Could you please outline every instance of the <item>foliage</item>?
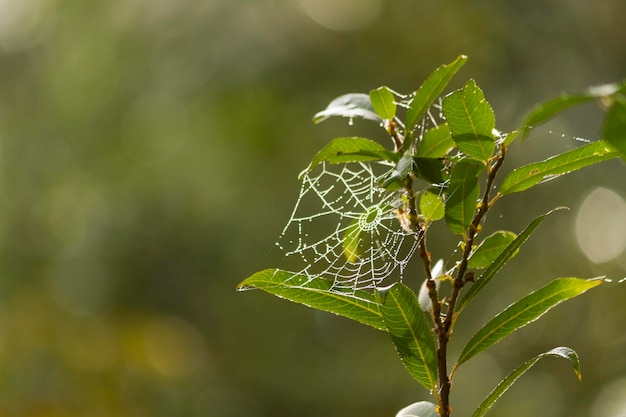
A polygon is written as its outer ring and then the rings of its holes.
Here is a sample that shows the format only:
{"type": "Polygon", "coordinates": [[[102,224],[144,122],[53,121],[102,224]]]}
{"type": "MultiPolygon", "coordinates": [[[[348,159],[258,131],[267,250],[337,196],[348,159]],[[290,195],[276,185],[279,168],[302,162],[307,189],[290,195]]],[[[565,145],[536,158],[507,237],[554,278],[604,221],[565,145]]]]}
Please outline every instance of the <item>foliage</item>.
{"type": "MultiPolygon", "coordinates": [[[[319,122],[331,117],[361,118],[378,122],[392,140],[392,151],[369,139],[354,137],[336,138],[316,154],[303,175],[322,163],[339,164],[379,161],[390,165],[385,180],[375,185],[391,193],[400,193],[400,205],[385,207],[389,211],[397,211],[399,225],[411,231],[418,243],[417,253],[424,269],[425,280],[419,295],[400,279],[388,286],[368,290],[341,291],[334,288],[332,280],[322,276],[311,279],[298,273],[280,270],[266,270],[253,274],[239,285],[239,289],[257,288],[286,299],[344,316],[388,333],[408,373],[433,394],[433,403],[420,401],[401,410],[397,416],[450,416],[450,391],[455,374],[464,363],[543,315],[555,306],[602,284],[604,279],[559,278],[514,303],[489,321],[470,338],[456,362],[449,363],[448,344],[459,316],[466,307],[516,254],[541,223],[557,209],[537,217],[521,232],[502,230],[481,238],[486,215],[496,202],[506,195],[525,191],[539,184],[599,162],[618,157],[626,158],[626,84],[614,84],[591,88],[581,93],[564,94],[535,107],[516,131],[505,134],[495,129],[496,121],[493,110],[474,80],[469,80],[463,87],[440,98],[449,82],[468,59],[460,55],[456,60],[435,70],[414,93],[405,96],[385,87],[374,89],[368,94],[348,94],[333,100],[326,109],[316,114],[313,121],[319,122]],[[513,170],[498,184],[496,179],[511,143],[525,138],[529,129],[572,107],[593,100],[598,100],[608,108],[602,132],[606,138],[513,170]],[[460,254],[446,271],[437,274],[427,244],[430,224],[444,219],[450,231],[459,238],[460,254]],[[438,123],[427,123],[437,117],[441,119],[438,123]],[[420,188],[417,181],[427,184],[420,188]]],[[[533,358],[506,376],[473,414],[481,417],[511,385],[540,359],[550,356],[568,359],[580,380],[580,366],[576,352],[566,347],[558,347],[533,358]]],[[[344,235],[343,250],[346,262],[355,263],[362,237],[355,222],[344,235]]]]}

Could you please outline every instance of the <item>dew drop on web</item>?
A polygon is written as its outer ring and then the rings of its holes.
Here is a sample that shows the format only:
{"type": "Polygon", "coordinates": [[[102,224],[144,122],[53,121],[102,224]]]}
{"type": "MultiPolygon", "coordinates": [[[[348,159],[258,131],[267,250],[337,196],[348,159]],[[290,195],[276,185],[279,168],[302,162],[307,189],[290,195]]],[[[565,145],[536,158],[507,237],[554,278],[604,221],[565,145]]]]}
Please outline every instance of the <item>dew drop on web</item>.
{"type": "Polygon", "coordinates": [[[392,202],[399,198],[399,194],[375,186],[388,174],[389,166],[366,163],[357,163],[340,166],[323,164],[304,175],[301,191],[292,214],[279,239],[279,245],[294,263],[295,271],[302,267],[296,276],[304,276],[308,280],[325,278],[333,282],[331,291],[340,291],[344,294],[359,290],[375,288],[384,285],[383,281],[402,279],[403,271],[417,247],[417,240],[399,224],[392,202]],[[346,259],[346,239],[359,243],[360,256],[356,263],[346,259]]]}

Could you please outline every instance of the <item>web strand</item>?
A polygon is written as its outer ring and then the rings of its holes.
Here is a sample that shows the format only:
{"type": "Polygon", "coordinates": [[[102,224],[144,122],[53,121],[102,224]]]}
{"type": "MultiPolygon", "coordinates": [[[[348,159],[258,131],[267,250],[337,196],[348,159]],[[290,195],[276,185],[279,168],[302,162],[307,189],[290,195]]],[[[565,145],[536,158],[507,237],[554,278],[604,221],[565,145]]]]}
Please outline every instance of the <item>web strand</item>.
{"type": "Polygon", "coordinates": [[[287,261],[299,264],[297,275],[304,276],[310,281],[316,278],[329,279],[333,284],[331,291],[346,292],[380,287],[388,281],[400,281],[404,271],[418,244],[416,234],[403,228],[398,218],[398,210],[403,204],[403,192],[391,192],[380,187],[383,178],[390,169],[389,165],[374,163],[353,163],[338,166],[323,164],[305,175],[295,208],[277,244],[285,253],[287,261]]]}
{"type": "MultiPolygon", "coordinates": [[[[336,165],[323,163],[304,175],[299,196],[292,214],[277,243],[285,254],[285,262],[294,273],[294,283],[305,285],[318,277],[332,282],[330,292],[351,293],[360,290],[370,290],[401,281],[407,265],[417,249],[419,242],[417,233],[404,225],[408,224],[405,207],[407,198],[405,190],[391,191],[380,186],[394,165],[384,162],[361,162],[336,165]]],[[[440,98],[427,112],[416,128],[415,133],[419,141],[428,129],[438,126],[444,119],[440,98]]]]}

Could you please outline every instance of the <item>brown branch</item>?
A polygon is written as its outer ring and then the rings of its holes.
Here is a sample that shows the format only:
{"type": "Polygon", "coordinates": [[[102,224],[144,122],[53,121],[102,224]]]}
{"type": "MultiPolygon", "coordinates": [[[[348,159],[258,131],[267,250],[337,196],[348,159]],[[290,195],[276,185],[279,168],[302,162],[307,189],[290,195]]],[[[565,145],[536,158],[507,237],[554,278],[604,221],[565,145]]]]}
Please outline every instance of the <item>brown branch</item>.
{"type": "Polygon", "coordinates": [[[385,120],[385,127],[392,140],[394,144],[394,152],[398,152],[402,149],[405,139],[399,131],[398,132],[397,125],[393,119],[385,120]]]}
{"type": "MultiPolygon", "coordinates": [[[[404,180],[404,187],[407,193],[408,203],[408,217],[412,228],[417,235],[419,256],[421,258],[426,278],[426,283],[432,306],[431,316],[434,326],[434,330],[439,341],[439,345],[437,349],[438,377],[439,390],[441,393],[443,387],[449,384],[446,355],[447,349],[447,340],[442,339],[441,335],[445,333],[444,324],[442,318],[441,305],[435,281],[432,276],[431,270],[432,261],[427,248],[426,237],[426,225],[420,220],[416,205],[416,197],[413,190],[413,181],[410,175],[404,180]]],[[[439,404],[439,408],[448,407],[449,402],[449,398],[443,400],[436,392],[435,396],[439,404]]],[[[449,389],[442,391],[449,393],[449,389]]]]}
{"type": "Polygon", "coordinates": [[[413,180],[409,175],[404,182],[404,187],[407,193],[408,203],[408,215],[411,226],[417,235],[419,255],[422,261],[427,281],[427,286],[429,290],[429,295],[433,308],[433,322],[437,332],[443,331],[443,323],[441,319],[441,305],[439,301],[437,288],[431,273],[431,258],[426,245],[426,227],[420,219],[417,211],[416,202],[416,197],[413,190],[413,180]]]}
{"type": "Polygon", "coordinates": [[[497,173],[504,160],[506,152],[506,148],[501,144],[497,158],[493,164],[488,166],[488,174],[486,188],[483,197],[478,205],[478,209],[468,229],[466,239],[464,243],[464,249],[463,253],[456,277],[453,283],[453,288],[446,315],[444,326],[447,333],[450,333],[454,318],[455,304],[461,289],[467,281],[465,280],[469,257],[471,253],[475,238],[481,226],[481,222],[490,207],[490,192],[497,173]]]}
{"type": "Polygon", "coordinates": [[[461,290],[465,283],[473,279],[472,273],[467,273],[468,262],[476,236],[480,229],[483,218],[491,207],[490,192],[497,173],[505,158],[506,149],[502,144],[492,165],[487,165],[488,174],[486,184],[486,188],[482,198],[478,204],[477,210],[466,233],[463,252],[456,276],[453,280],[453,285],[445,316],[442,315],[442,301],[440,301],[436,284],[431,272],[431,258],[427,248],[426,239],[426,226],[419,217],[416,204],[416,198],[413,188],[413,178],[409,175],[404,181],[404,187],[407,194],[408,219],[411,229],[417,234],[419,255],[422,261],[426,277],[426,282],[432,306],[432,317],[438,342],[437,353],[439,388],[436,397],[439,403],[438,412],[441,417],[449,417],[451,412],[450,399],[451,380],[447,370],[447,348],[455,318],[455,306],[461,290]]]}
{"type": "Polygon", "coordinates": [[[486,187],[484,194],[478,205],[475,215],[467,231],[464,245],[463,254],[458,269],[457,274],[453,282],[452,290],[448,304],[445,319],[442,324],[442,331],[438,332],[438,357],[440,377],[440,394],[441,406],[439,410],[440,417],[449,417],[451,411],[449,400],[451,386],[451,382],[447,372],[447,345],[451,335],[453,326],[455,319],[455,306],[462,287],[473,278],[467,272],[469,257],[471,253],[475,238],[479,231],[481,226],[481,222],[490,207],[490,192],[497,173],[504,160],[506,152],[506,148],[502,145],[500,145],[498,154],[493,165],[487,165],[488,173],[486,187]],[[441,371],[445,372],[442,377],[441,371]]]}

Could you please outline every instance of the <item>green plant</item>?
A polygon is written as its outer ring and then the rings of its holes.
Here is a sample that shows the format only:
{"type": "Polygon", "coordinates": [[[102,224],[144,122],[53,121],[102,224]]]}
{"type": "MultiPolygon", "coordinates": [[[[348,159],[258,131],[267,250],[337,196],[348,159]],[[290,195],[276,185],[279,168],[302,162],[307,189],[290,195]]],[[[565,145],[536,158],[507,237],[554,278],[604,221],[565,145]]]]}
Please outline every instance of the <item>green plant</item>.
{"type": "MultiPolygon", "coordinates": [[[[520,234],[501,230],[481,238],[486,215],[501,198],[590,165],[625,155],[626,119],[626,84],[603,85],[577,94],[561,95],[534,108],[518,130],[505,134],[496,131],[494,114],[481,89],[471,79],[460,89],[440,98],[449,81],[468,59],[464,55],[434,71],[414,94],[406,96],[381,86],[367,94],[347,94],[336,99],[313,119],[318,122],[334,116],[371,119],[381,124],[392,141],[393,151],[367,138],[347,137],[334,139],[316,155],[301,176],[303,184],[298,204],[279,242],[289,258],[299,259],[305,266],[297,272],[275,269],[259,271],[242,282],[237,289],[259,288],[274,295],[350,318],[388,333],[408,372],[433,394],[434,402],[419,401],[400,411],[397,416],[450,416],[450,391],[455,374],[464,363],[559,304],[601,284],[604,279],[560,278],[524,297],[494,317],[467,341],[457,361],[449,364],[448,347],[458,317],[518,250],[551,212],[537,216],[520,234]],[[606,138],[510,171],[500,182],[496,181],[511,142],[525,138],[529,129],[571,107],[592,100],[600,100],[608,109],[602,132],[606,138]],[[442,219],[460,241],[447,266],[434,261],[428,247],[430,225],[442,219]],[[413,258],[420,259],[425,280],[419,290],[410,289],[405,270],[413,258]],[[322,205],[310,213],[310,196],[322,205]],[[313,222],[328,226],[330,233],[322,233],[313,222]]],[[[540,359],[551,356],[568,359],[580,380],[579,358],[573,349],[558,347],[530,359],[504,378],[472,415],[482,417],[497,399],[522,375],[540,359]]]]}

